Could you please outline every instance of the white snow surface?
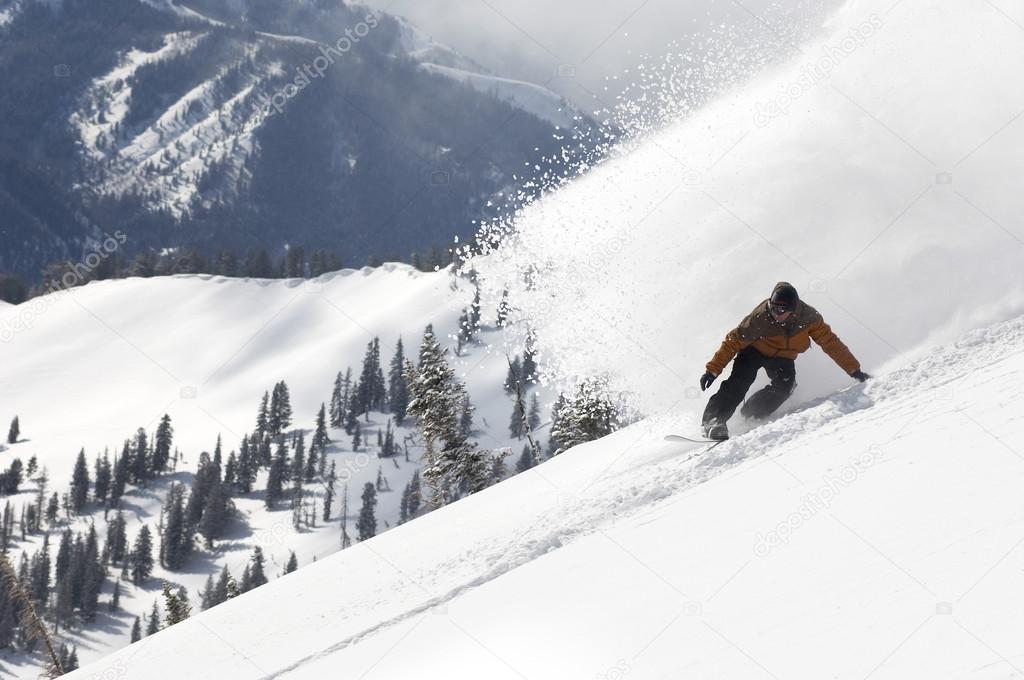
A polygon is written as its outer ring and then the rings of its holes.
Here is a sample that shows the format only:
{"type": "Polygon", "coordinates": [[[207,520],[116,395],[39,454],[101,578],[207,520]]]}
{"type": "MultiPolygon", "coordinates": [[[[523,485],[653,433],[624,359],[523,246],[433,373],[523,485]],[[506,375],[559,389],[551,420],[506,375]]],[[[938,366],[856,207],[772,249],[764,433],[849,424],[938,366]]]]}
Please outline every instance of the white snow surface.
{"type": "Polygon", "coordinates": [[[1024,510],[1018,501],[1024,477],[1024,418],[1017,404],[1024,393],[1024,318],[966,335],[960,342],[868,384],[838,392],[709,450],[661,441],[665,432],[692,432],[692,422],[678,418],[651,419],[579,447],[510,480],[319,562],[119,652],[69,677],[98,677],[117,671],[131,677],[338,678],[723,678],[1012,678],[1024,663],[1024,611],[1016,604],[1024,586],[1024,510]]]}
{"type": "MultiPolygon", "coordinates": [[[[17,305],[0,304],[0,340],[7,360],[0,365],[0,419],[6,424],[19,415],[22,439],[14,445],[0,444],[0,469],[35,455],[49,473],[49,491],[65,492],[78,451],[84,448],[89,465],[107,447],[114,456],[140,426],[152,436],[162,414],[170,414],[182,459],[175,472],[146,489],[131,488],[122,502],[130,541],[145,522],[155,531],[170,482],[190,482],[201,451],[212,452],[218,435],[222,436],[224,459],[254,427],[260,396],[281,379],[289,384],[295,427],[306,430],[307,448],[320,404],[329,400],[336,372],[351,366],[357,381],[367,343],[379,335],[385,370],[401,334],[408,358],[415,359],[424,327],[431,322],[443,343],[451,348],[459,314],[472,294],[447,272],[424,274],[406,265],[388,264],[376,269],[345,270],[312,280],[257,280],[188,276],[98,282],[17,305]]],[[[353,537],[363,484],[375,481],[379,467],[392,490],[378,494],[378,531],[397,525],[402,489],[419,467],[420,448],[412,444],[409,458],[377,459],[376,431],[385,427],[388,415],[375,413],[363,425],[364,446],[356,453],[346,432],[332,429],[329,459],[336,464],[339,479],[330,523],[296,532],[288,507],[267,511],[263,504],[264,474],[251,495],[234,499],[240,515],[214,550],[198,549],[184,572],[155,571],[153,580],[141,587],[122,584],[120,613],[107,612],[111,583],[105,589],[97,622],[80,633],[64,634],[69,645],[76,645],[83,665],[126,645],[134,617],[148,611],[159,594],[160,578],[187,587],[195,607],[207,576],[227,566],[238,579],[256,544],[268,555],[267,577],[277,578],[293,550],[301,568],[340,549],[340,503],[345,483],[349,491],[348,532],[353,537]]],[[[474,436],[484,448],[512,447],[511,467],[525,442],[509,440],[507,429],[513,403],[502,387],[507,369],[504,357],[490,355],[482,344],[451,360],[464,379],[476,408],[474,436]]],[[[0,653],[0,676],[38,677],[38,661],[0,653]]],[[[84,532],[93,520],[101,537],[107,534],[102,509],[71,520],[71,529],[84,532]]],[[[26,481],[19,495],[2,499],[16,508],[35,499],[36,482],[26,481]]],[[[31,553],[41,548],[41,534],[13,548],[31,553]]],[[[409,423],[395,431],[400,446],[413,429],[409,423]]],[[[322,509],[323,489],[313,485],[308,491],[322,509]]],[[[51,550],[55,552],[61,526],[51,533],[51,550]]]]}
{"type": "MultiPolygon", "coordinates": [[[[701,407],[693,386],[722,339],[780,280],[789,280],[824,317],[871,373],[900,366],[969,330],[1024,312],[1024,277],[1019,276],[1024,248],[1024,198],[1020,178],[1024,176],[1024,89],[1008,85],[1024,81],[1024,10],[1012,3],[855,0],[836,15],[820,38],[800,46],[801,54],[733,88],[687,118],[623,148],[617,156],[511,217],[511,237],[486,261],[473,262],[495,302],[507,287],[522,317],[536,328],[545,365],[566,381],[603,371],[648,414],[671,407],[696,413],[701,407]],[[828,66],[830,77],[812,77],[821,64],[828,66]]],[[[797,399],[819,398],[848,383],[848,378],[821,353],[814,350],[799,361],[797,399]]]]}

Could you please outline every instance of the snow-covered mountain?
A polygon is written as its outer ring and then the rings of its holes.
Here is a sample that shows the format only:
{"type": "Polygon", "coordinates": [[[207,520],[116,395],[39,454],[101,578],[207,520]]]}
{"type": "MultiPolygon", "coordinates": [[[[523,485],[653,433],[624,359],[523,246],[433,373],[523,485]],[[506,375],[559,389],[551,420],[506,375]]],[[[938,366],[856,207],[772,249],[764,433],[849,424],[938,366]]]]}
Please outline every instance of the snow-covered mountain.
{"type": "Polygon", "coordinates": [[[263,247],[274,252],[288,244],[337,250],[351,264],[361,265],[369,255],[393,258],[473,234],[473,221],[493,215],[486,203],[495,195],[520,190],[529,166],[559,150],[558,127],[587,126],[590,121],[543,87],[499,79],[394,16],[343,3],[230,3],[171,0],[114,0],[105,4],[24,0],[4,6],[0,27],[0,74],[10,95],[0,106],[0,196],[13,246],[0,254],[0,267],[35,279],[44,264],[63,258],[81,258],[84,240],[117,227],[130,236],[125,251],[188,245],[207,251],[263,247]],[[51,207],[43,196],[64,198],[51,207]],[[34,247],[23,246],[35,231],[34,247]]]}
{"type": "MultiPolygon", "coordinates": [[[[155,531],[170,483],[192,483],[200,452],[212,452],[218,437],[222,437],[224,459],[253,428],[261,395],[281,379],[289,385],[295,428],[305,430],[308,443],[319,405],[329,401],[336,373],[351,366],[357,379],[368,342],[379,336],[383,361],[388,362],[400,336],[408,357],[415,359],[424,327],[431,323],[444,344],[453,348],[458,316],[473,295],[465,282],[444,271],[425,275],[405,265],[385,265],[378,269],[346,270],[311,280],[250,280],[189,276],[98,282],[15,306],[0,303],[0,335],[7,360],[0,367],[0,416],[6,425],[17,414],[21,427],[21,441],[0,446],[0,471],[17,458],[25,465],[33,455],[47,472],[49,492],[66,492],[78,451],[84,449],[89,464],[107,448],[113,457],[140,426],[152,435],[164,413],[171,415],[175,444],[182,456],[174,472],[146,488],[131,487],[122,501],[130,540],[145,523],[155,531]]],[[[377,517],[380,532],[399,524],[402,489],[420,466],[420,448],[411,423],[396,428],[396,442],[410,454],[378,459],[377,430],[386,428],[389,414],[371,413],[363,428],[364,444],[357,452],[345,430],[331,428],[328,460],[336,465],[339,478],[330,521],[296,531],[288,508],[265,510],[262,475],[253,494],[236,496],[237,517],[213,550],[200,550],[182,572],[157,568],[153,580],[140,587],[122,583],[120,612],[101,611],[95,624],[61,638],[77,648],[81,662],[90,662],[126,645],[134,617],[149,611],[159,594],[160,577],[187,588],[196,606],[207,577],[226,566],[237,579],[256,545],[266,553],[268,577],[279,576],[293,550],[301,567],[341,549],[340,506],[345,487],[348,491],[348,534],[353,537],[362,488],[381,474],[389,490],[379,494],[377,517]]],[[[507,367],[504,356],[487,352],[486,343],[501,344],[502,333],[492,328],[452,360],[475,406],[473,437],[486,449],[510,447],[514,455],[507,462],[510,470],[525,442],[509,438],[508,425],[513,403],[503,387],[507,367]]],[[[84,532],[93,522],[102,537],[113,514],[92,503],[85,514],[49,527],[52,550],[64,526],[84,532]]],[[[38,676],[37,660],[0,652],[0,675],[38,676]]],[[[37,483],[26,480],[19,494],[2,497],[16,509],[35,500],[37,483]]],[[[16,543],[11,554],[33,553],[42,546],[41,532],[16,543]]],[[[313,484],[308,497],[322,508],[325,492],[313,484]]],[[[110,599],[111,580],[103,590],[102,600],[110,599]]],[[[546,404],[552,397],[537,387],[546,404]]]]}
{"type": "Polygon", "coordinates": [[[854,0],[836,15],[819,41],[802,46],[798,57],[728,91],[695,115],[622,150],[618,158],[519,212],[494,250],[472,263],[496,296],[508,288],[521,326],[533,325],[545,364],[566,379],[603,372],[651,416],[602,440],[579,446],[524,474],[388,532],[142,641],[78,673],[79,678],[111,672],[157,678],[208,674],[220,677],[635,678],[1009,678],[1021,674],[1024,511],[1020,507],[1024,331],[1019,234],[1022,118],[1020,9],[1009,3],[953,4],[930,0],[897,3],[854,0]],[[815,349],[798,362],[799,389],[776,420],[757,427],[737,421],[733,439],[710,450],[663,441],[667,433],[693,433],[704,400],[695,383],[722,336],[781,278],[794,281],[877,377],[856,386],[815,349]]]}

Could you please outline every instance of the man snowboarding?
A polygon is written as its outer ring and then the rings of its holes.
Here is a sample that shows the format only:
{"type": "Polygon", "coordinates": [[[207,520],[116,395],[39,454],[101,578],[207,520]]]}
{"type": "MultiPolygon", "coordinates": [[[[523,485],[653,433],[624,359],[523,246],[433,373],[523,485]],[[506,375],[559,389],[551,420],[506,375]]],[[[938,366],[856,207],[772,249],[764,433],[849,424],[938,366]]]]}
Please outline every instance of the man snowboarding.
{"type": "Polygon", "coordinates": [[[860,369],[859,362],[825,322],[818,311],[799,299],[796,289],[788,282],[779,282],[774,288],[770,297],[761,303],[728,334],[706,368],[700,382],[702,391],[709,387],[735,357],[731,373],[708,402],[702,420],[704,435],[713,440],[728,439],[727,422],[740,404],[756,378],[759,369],[764,368],[771,383],[751,396],[742,407],[741,414],[748,418],[763,419],[775,411],[790,395],[795,387],[795,357],[810,348],[810,340],[814,340],[830,358],[852,377],[862,382],[871,377],[860,369]]]}

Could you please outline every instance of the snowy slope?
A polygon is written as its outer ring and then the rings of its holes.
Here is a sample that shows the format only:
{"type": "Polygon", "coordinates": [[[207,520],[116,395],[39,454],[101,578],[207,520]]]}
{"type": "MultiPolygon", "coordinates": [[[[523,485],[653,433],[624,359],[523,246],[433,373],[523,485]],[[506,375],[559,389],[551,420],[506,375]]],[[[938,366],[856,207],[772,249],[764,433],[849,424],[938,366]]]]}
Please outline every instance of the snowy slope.
{"type": "Polygon", "coordinates": [[[212,677],[512,678],[608,677],[615,669],[632,677],[937,678],[1008,678],[1024,663],[1023,614],[1015,603],[1022,590],[1024,516],[1018,493],[1024,478],[1024,418],[1016,404],[1024,395],[1024,318],[966,336],[961,342],[870,384],[840,392],[691,459],[687,447],[660,441],[663,434],[688,424],[667,419],[645,421],[597,442],[583,445],[523,475],[323,561],[120,652],[72,678],[120,670],[133,677],[166,678],[206,674],[212,677]]]}
{"type": "MultiPolygon", "coordinates": [[[[871,371],[902,365],[935,344],[1024,311],[1024,279],[1017,274],[1024,251],[1024,196],[1019,178],[1024,177],[1024,89],[1009,85],[1024,80],[1024,16],[1018,4],[864,0],[847,3],[815,41],[799,46],[797,57],[735,87],[683,120],[621,149],[618,157],[517,213],[502,246],[486,263],[474,262],[495,301],[506,287],[538,333],[541,352],[567,377],[605,370],[649,412],[671,407],[699,411],[695,382],[722,338],[780,280],[791,281],[871,371]]],[[[797,399],[817,398],[848,383],[846,376],[817,351],[799,362],[797,399]]]]}
{"type": "MultiPolygon", "coordinates": [[[[0,468],[35,455],[50,475],[49,490],[66,491],[77,452],[84,447],[89,463],[107,447],[115,454],[139,426],[152,434],[162,413],[170,413],[182,459],[175,474],[148,489],[130,489],[123,502],[131,540],[144,522],[154,531],[170,481],[190,482],[201,450],[211,452],[220,434],[225,457],[252,428],[260,396],[280,379],[290,385],[295,427],[307,430],[307,446],[320,404],[329,400],[335,373],[351,365],[357,379],[367,342],[379,335],[383,361],[389,361],[400,334],[408,357],[415,357],[424,327],[431,322],[445,345],[471,293],[447,272],[424,274],[406,265],[386,265],[378,269],[346,270],[314,280],[248,280],[193,276],[99,282],[16,306],[0,304],[0,328],[6,360],[0,368],[0,419],[5,425],[18,414],[23,440],[0,448],[0,468]]],[[[154,580],[144,587],[123,586],[120,614],[100,613],[98,625],[68,638],[85,664],[126,645],[133,618],[151,607],[161,578],[187,586],[195,606],[208,574],[227,566],[237,578],[256,544],[267,554],[269,577],[280,575],[290,551],[295,551],[301,567],[340,549],[339,511],[344,485],[349,487],[349,532],[352,536],[362,485],[375,480],[379,468],[393,491],[380,493],[377,514],[380,532],[398,523],[401,490],[419,465],[419,448],[412,446],[409,458],[377,459],[376,430],[386,426],[385,414],[374,414],[363,426],[367,444],[357,453],[343,430],[332,430],[329,460],[335,462],[340,479],[330,524],[296,533],[288,508],[267,512],[262,501],[263,475],[249,497],[235,499],[240,517],[214,551],[199,550],[185,572],[168,573],[158,568],[154,580]]],[[[511,446],[517,455],[523,444],[509,440],[506,429],[513,404],[501,387],[507,367],[480,344],[454,360],[476,406],[476,437],[485,448],[511,446]]],[[[0,675],[37,676],[36,661],[0,655],[0,675]]],[[[93,520],[102,537],[107,529],[101,512],[72,520],[71,528],[84,532],[93,520]]],[[[35,484],[26,481],[19,496],[3,498],[16,508],[34,499],[35,484]]],[[[43,536],[34,536],[15,550],[38,551],[43,536]]],[[[399,444],[412,429],[408,426],[396,430],[399,444]]],[[[323,503],[322,489],[313,488],[318,505],[323,503]]],[[[109,585],[100,600],[109,599],[109,585]]]]}
{"type": "Polygon", "coordinates": [[[473,262],[496,295],[508,286],[520,317],[535,325],[546,362],[563,378],[605,372],[653,417],[328,559],[117,653],[78,675],[118,672],[128,677],[216,677],[639,678],[1010,678],[1024,669],[1022,590],[1024,515],[1019,502],[1024,442],[1020,404],[1024,366],[1024,284],[1019,276],[1022,160],[1019,149],[1024,93],[1018,88],[1024,56],[1017,9],[1008,3],[878,2],[851,2],[798,58],[726,93],[694,116],[621,150],[620,156],[520,213],[501,249],[473,262]],[[738,421],[734,439],[708,452],[662,441],[668,432],[692,433],[704,399],[693,383],[722,336],[780,278],[794,281],[878,378],[856,386],[815,349],[798,363],[799,390],[778,419],[755,430],[738,421]],[[835,57],[827,75],[806,84],[807,69],[835,57]]]}

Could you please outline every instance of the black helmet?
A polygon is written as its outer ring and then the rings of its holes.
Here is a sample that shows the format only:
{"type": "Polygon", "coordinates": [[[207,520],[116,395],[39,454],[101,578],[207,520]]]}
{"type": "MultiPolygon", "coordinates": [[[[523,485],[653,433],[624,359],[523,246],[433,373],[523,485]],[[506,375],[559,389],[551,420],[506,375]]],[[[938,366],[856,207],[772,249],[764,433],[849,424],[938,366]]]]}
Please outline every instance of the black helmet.
{"type": "Polygon", "coordinates": [[[797,291],[792,285],[786,282],[780,282],[774,288],[770,298],[769,303],[773,310],[778,312],[791,311],[795,311],[799,298],[797,291]]]}

